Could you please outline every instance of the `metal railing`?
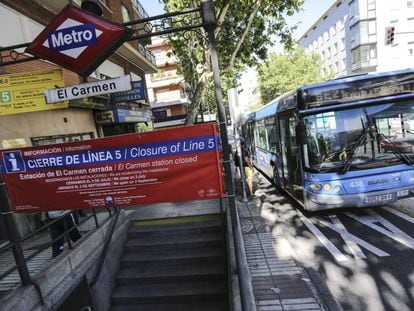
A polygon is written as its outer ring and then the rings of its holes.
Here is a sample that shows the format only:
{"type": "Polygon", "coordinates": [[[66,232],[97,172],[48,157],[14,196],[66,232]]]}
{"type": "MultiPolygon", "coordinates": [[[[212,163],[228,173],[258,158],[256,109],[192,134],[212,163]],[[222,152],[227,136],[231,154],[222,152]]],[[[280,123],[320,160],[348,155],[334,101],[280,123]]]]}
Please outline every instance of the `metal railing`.
{"type": "MultiPolygon", "coordinates": [[[[22,285],[33,284],[31,277],[43,271],[52,260],[52,254],[51,249],[54,243],[63,238],[69,250],[76,248],[76,244],[71,241],[69,234],[72,230],[78,229],[82,234],[82,238],[91,234],[112,218],[113,214],[110,209],[96,211],[95,209],[91,209],[85,217],[79,217],[79,222],[69,229],[63,220],[64,230],[64,232],[53,239],[49,231],[51,226],[57,222],[62,221],[71,211],[66,212],[58,218],[52,219],[37,229],[23,237],[15,239],[11,238],[12,234],[8,231],[6,232],[10,239],[0,246],[0,260],[2,264],[0,268],[0,297],[8,292],[17,288],[22,285]],[[16,246],[21,250],[23,255],[19,256],[15,250],[16,246]],[[23,267],[23,271],[28,271],[28,275],[23,275],[24,281],[20,272],[23,267]]],[[[1,220],[6,221],[4,213],[1,220]]]]}
{"type": "Polygon", "coordinates": [[[143,46],[142,44],[138,43],[138,51],[145,57],[154,65],[156,66],[156,58],[154,54],[143,46]]]}

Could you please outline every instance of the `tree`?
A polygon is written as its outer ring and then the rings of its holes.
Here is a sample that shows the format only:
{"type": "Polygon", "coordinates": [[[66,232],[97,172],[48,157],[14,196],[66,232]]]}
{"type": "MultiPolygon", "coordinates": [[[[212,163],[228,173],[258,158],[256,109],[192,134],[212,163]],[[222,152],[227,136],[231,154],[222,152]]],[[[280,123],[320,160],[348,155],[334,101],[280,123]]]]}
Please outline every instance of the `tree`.
{"type": "Polygon", "coordinates": [[[284,54],[270,54],[268,61],[264,62],[258,69],[259,81],[259,86],[263,104],[267,103],[285,93],[306,84],[309,84],[323,81],[321,66],[321,60],[318,54],[307,55],[302,48],[298,47],[284,54]]]}
{"type": "MultiPolygon", "coordinates": [[[[271,44],[271,37],[276,35],[282,43],[288,45],[292,43],[291,34],[294,27],[288,27],[284,17],[292,15],[302,6],[303,0],[240,0],[236,1],[226,0],[216,0],[215,4],[218,26],[215,32],[221,72],[220,72],[224,87],[235,87],[241,71],[247,66],[253,66],[257,65],[266,58],[268,48],[271,44]]],[[[190,31],[169,36],[170,42],[180,62],[180,69],[189,87],[190,104],[187,119],[187,124],[192,124],[200,108],[201,103],[207,91],[207,87],[212,77],[208,44],[205,39],[206,35],[202,28],[195,31],[190,31]]],[[[163,0],[165,11],[173,12],[192,7],[198,7],[202,4],[200,0],[163,0]]],[[[175,25],[181,26],[186,24],[188,20],[174,21],[175,25]]],[[[211,96],[207,96],[205,100],[208,102],[211,96]]],[[[193,17],[197,18],[195,12],[193,17]]]]}

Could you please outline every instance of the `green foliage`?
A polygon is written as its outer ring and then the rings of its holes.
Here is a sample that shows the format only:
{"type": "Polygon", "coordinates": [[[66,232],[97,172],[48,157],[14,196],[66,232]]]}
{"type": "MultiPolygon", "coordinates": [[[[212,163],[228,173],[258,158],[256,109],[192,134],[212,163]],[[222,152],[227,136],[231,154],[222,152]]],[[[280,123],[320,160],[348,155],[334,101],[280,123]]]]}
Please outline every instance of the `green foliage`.
{"type": "MultiPolygon", "coordinates": [[[[224,0],[215,0],[215,7],[218,24],[216,32],[217,47],[221,72],[221,78],[223,82],[224,96],[227,88],[235,87],[237,79],[243,69],[247,66],[254,66],[266,59],[271,37],[277,36],[281,42],[288,46],[292,44],[291,34],[293,29],[286,24],[285,16],[290,15],[299,10],[304,0],[240,0],[236,1],[224,0]]],[[[211,78],[210,57],[207,43],[203,39],[203,29],[198,29],[197,32],[192,31],[171,35],[170,42],[180,62],[180,68],[184,78],[190,87],[189,91],[191,103],[190,111],[194,115],[188,119],[194,118],[200,105],[202,98],[209,104],[216,101],[207,87],[211,78]],[[198,64],[202,64],[205,69],[204,75],[197,73],[196,69],[198,64]]],[[[187,8],[200,7],[201,0],[162,0],[167,12],[175,12],[187,8]]],[[[183,26],[184,22],[175,21],[173,26],[183,26]]],[[[194,13],[195,18],[198,13],[194,13]]]]}
{"type": "Polygon", "coordinates": [[[321,66],[321,61],[319,55],[315,54],[307,55],[302,48],[295,48],[284,54],[271,54],[268,61],[264,62],[258,69],[259,79],[259,86],[262,98],[262,103],[264,104],[285,93],[293,90],[303,85],[310,84],[323,81],[321,66]]]}

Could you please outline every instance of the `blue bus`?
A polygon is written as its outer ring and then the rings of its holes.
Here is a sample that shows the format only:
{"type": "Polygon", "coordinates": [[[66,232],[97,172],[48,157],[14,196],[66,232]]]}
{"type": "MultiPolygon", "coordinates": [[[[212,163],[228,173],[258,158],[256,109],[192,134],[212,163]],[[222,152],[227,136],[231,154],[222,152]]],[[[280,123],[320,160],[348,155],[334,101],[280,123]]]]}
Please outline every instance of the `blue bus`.
{"type": "Polygon", "coordinates": [[[414,195],[414,68],[395,72],[364,74],[301,87],[274,100],[249,115],[243,126],[244,134],[251,149],[255,165],[275,183],[276,187],[282,189],[303,206],[305,210],[313,211],[346,207],[364,207],[386,204],[414,195]]]}

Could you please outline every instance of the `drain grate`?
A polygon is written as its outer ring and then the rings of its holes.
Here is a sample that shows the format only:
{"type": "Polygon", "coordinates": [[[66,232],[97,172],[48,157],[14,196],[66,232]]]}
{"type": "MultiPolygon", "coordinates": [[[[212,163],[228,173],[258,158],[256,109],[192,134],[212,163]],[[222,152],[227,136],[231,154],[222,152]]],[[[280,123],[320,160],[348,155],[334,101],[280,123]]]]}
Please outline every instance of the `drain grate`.
{"type": "Polygon", "coordinates": [[[251,217],[242,217],[241,220],[241,225],[242,233],[245,234],[266,233],[270,232],[271,231],[269,227],[265,222],[263,218],[259,216],[253,216],[251,217]]]}

